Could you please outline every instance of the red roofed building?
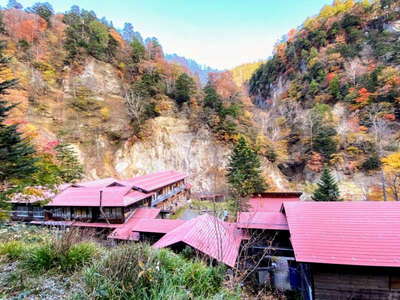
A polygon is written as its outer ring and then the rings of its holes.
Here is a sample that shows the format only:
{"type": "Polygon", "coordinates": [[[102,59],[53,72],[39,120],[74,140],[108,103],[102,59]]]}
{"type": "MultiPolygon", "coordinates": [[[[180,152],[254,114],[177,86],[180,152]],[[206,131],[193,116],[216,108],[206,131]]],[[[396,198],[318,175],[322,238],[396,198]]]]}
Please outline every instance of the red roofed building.
{"type": "Polygon", "coordinates": [[[248,200],[248,211],[265,212],[280,212],[283,202],[296,202],[300,201],[300,198],[302,194],[301,192],[267,192],[265,193],[259,194],[253,197],[248,200]]]}
{"type": "Polygon", "coordinates": [[[161,209],[152,208],[148,208],[142,207],[144,208],[137,208],[133,213],[127,220],[126,223],[122,225],[118,228],[113,231],[109,236],[109,238],[117,240],[128,240],[139,241],[139,234],[132,229],[138,221],[142,219],[146,219],[152,221],[159,215],[161,209]]]}
{"type": "Polygon", "coordinates": [[[400,202],[384,202],[364,201],[362,202],[285,202],[283,206],[290,230],[290,237],[294,250],[296,261],[303,264],[303,274],[310,288],[314,287],[314,293],[309,293],[308,299],[400,299],[400,202]]]}
{"type": "Polygon", "coordinates": [[[222,221],[215,217],[207,214],[205,214],[194,219],[187,221],[169,232],[153,245],[154,248],[159,248],[169,247],[178,250],[182,250],[185,246],[189,246],[195,250],[231,267],[235,267],[239,252],[242,240],[246,237],[241,230],[238,229],[235,224],[222,221]]]}
{"type": "MultiPolygon", "coordinates": [[[[160,210],[171,211],[176,207],[178,202],[187,200],[189,192],[185,181],[187,176],[181,172],[173,171],[163,171],[155,173],[124,180],[119,180],[112,178],[107,178],[88,182],[84,182],[70,185],[54,196],[48,204],[44,207],[46,221],[72,221],[89,223],[122,224],[126,221],[136,208],[144,206],[159,208],[160,210]]],[[[26,204],[21,202],[15,203],[17,212],[20,206],[24,208],[26,204]]],[[[43,221],[43,217],[40,219],[32,218],[36,221],[43,221]]]]}
{"type": "Polygon", "coordinates": [[[292,288],[287,275],[291,267],[295,264],[293,251],[289,237],[289,229],[285,215],[281,211],[282,204],[286,201],[291,202],[299,202],[301,193],[295,192],[267,192],[255,196],[248,200],[248,204],[247,211],[239,212],[237,219],[237,227],[246,231],[250,238],[243,251],[246,258],[244,264],[254,269],[257,276],[258,282],[261,285],[269,284],[283,290],[292,288]],[[275,267],[274,262],[278,256],[280,260],[280,267],[278,271],[275,267]],[[274,282],[273,277],[283,277],[286,279],[274,282]]]}

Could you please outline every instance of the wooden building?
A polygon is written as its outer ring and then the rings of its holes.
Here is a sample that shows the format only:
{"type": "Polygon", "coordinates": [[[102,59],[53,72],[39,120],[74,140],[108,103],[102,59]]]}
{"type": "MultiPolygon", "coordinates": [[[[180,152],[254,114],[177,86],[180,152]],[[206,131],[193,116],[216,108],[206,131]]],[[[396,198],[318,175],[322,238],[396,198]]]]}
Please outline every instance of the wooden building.
{"type": "Polygon", "coordinates": [[[186,201],[189,194],[188,186],[186,183],[186,175],[182,173],[174,171],[165,171],[141,176],[125,180],[120,180],[109,178],[93,181],[69,185],[56,195],[43,207],[15,200],[14,209],[16,213],[12,215],[12,220],[23,221],[34,221],[36,224],[40,223],[56,224],[52,222],[73,222],[98,224],[99,228],[103,224],[124,224],[138,207],[154,207],[162,209],[166,213],[174,210],[179,202],[186,201]]]}
{"type": "Polygon", "coordinates": [[[292,271],[297,269],[293,250],[290,241],[289,229],[285,215],[281,211],[282,206],[285,201],[294,202],[300,201],[301,193],[293,192],[271,192],[257,195],[248,200],[248,204],[247,211],[239,212],[237,220],[237,227],[248,232],[249,240],[243,245],[242,254],[242,268],[247,269],[256,270],[251,276],[252,280],[262,286],[266,285],[281,290],[291,290],[299,288],[289,275],[292,271]]]}
{"type": "Polygon", "coordinates": [[[366,299],[373,300],[400,299],[400,202],[385,202],[363,201],[361,202],[284,202],[283,211],[287,219],[290,232],[290,237],[296,260],[301,266],[303,299],[338,299],[366,299]]]}

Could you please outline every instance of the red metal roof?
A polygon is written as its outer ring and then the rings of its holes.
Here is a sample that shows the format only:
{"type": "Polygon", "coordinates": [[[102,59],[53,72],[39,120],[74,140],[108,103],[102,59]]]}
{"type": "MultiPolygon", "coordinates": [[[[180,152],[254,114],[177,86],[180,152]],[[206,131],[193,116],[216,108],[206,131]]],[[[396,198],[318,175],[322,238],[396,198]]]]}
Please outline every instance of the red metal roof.
{"type": "Polygon", "coordinates": [[[298,202],[284,203],[284,208],[287,218],[296,260],[302,262],[349,265],[370,266],[400,267],[400,202],[380,202],[365,201],[361,202],[298,202]]]}
{"type": "Polygon", "coordinates": [[[39,225],[56,226],[71,226],[73,222],[74,221],[31,221],[30,224],[39,225]]]}
{"type": "Polygon", "coordinates": [[[211,257],[234,268],[238,254],[241,242],[244,236],[241,230],[237,229],[236,224],[224,222],[215,217],[206,214],[188,221],[168,233],[152,246],[156,248],[162,248],[171,246],[178,243],[182,242],[211,257]]]}
{"type": "Polygon", "coordinates": [[[108,178],[87,182],[72,185],[65,189],[54,197],[48,206],[73,206],[96,207],[100,206],[100,192],[103,192],[101,205],[105,207],[124,207],[145,199],[153,195],[151,191],[176,182],[186,177],[186,175],[182,173],[174,171],[164,171],[159,173],[150,174],[126,180],[117,180],[113,178],[108,178]],[[145,192],[143,192],[132,189],[137,188],[145,192]]]}
{"type": "Polygon", "coordinates": [[[137,240],[138,234],[134,233],[132,229],[137,222],[142,218],[147,219],[152,219],[156,218],[159,214],[161,210],[156,208],[137,208],[129,219],[126,223],[122,224],[122,226],[114,230],[108,237],[112,239],[127,240],[137,240]]]}
{"type": "Polygon", "coordinates": [[[248,211],[269,212],[280,212],[283,202],[287,201],[288,202],[296,201],[300,201],[300,197],[301,193],[277,193],[271,192],[273,193],[264,193],[259,196],[256,196],[249,199],[248,204],[249,206],[248,211]]]}
{"type": "Polygon", "coordinates": [[[130,230],[138,232],[159,233],[167,233],[173,230],[187,221],[183,220],[161,219],[139,219],[133,226],[130,230]]]}
{"type": "Polygon", "coordinates": [[[70,187],[55,196],[51,202],[46,206],[75,206],[96,207],[100,206],[100,193],[102,190],[102,197],[101,206],[106,207],[110,207],[127,206],[151,196],[151,194],[147,194],[137,191],[132,191],[130,186],[113,186],[111,187],[70,187]]]}
{"type": "Polygon", "coordinates": [[[240,228],[254,229],[275,230],[289,230],[288,225],[284,214],[280,212],[240,212],[238,215],[238,219],[237,226],[240,228]]]}
{"type": "Polygon", "coordinates": [[[164,186],[172,184],[183,179],[187,177],[187,175],[183,173],[175,171],[164,171],[151,174],[140,176],[124,181],[130,184],[135,187],[147,192],[151,192],[155,190],[164,186]]]}
{"type": "Polygon", "coordinates": [[[74,222],[70,225],[72,226],[79,227],[98,228],[119,228],[125,224],[112,224],[96,222],[97,223],[79,222],[74,222]]]}

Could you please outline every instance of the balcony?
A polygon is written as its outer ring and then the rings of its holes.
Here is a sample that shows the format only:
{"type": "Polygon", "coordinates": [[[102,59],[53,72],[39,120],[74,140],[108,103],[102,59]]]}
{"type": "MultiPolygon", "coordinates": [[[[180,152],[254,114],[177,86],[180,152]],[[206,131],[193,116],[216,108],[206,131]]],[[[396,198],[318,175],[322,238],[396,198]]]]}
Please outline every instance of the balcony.
{"type": "Polygon", "coordinates": [[[156,199],[152,201],[151,206],[154,206],[172,197],[181,192],[185,189],[185,186],[180,186],[182,187],[177,187],[170,191],[169,193],[160,195],[156,197],[156,199]]]}

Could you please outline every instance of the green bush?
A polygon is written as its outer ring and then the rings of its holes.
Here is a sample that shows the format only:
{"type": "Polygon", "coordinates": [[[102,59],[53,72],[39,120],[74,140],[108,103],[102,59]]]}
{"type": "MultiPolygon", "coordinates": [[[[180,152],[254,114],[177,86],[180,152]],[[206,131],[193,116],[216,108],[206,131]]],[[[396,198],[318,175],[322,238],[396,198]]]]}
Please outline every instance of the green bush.
{"type": "Polygon", "coordinates": [[[58,263],[57,254],[52,244],[49,243],[35,248],[28,254],[24,264],[27,269],[34,272],[46,271],[52,268],[57,266],[58,263]]]}
{"type": "Polygon", "coordinates": [[[375,170],[379,169],[381,165],[381,161],[379,159],[377,155],[373,155],[365,160],[362,165],[362,169],[366,170],[367,171],[375,170]]]}
{"type": "Polygon", "coordinates": [[[113,249],[102,259],[84,271],[84,280],[87,286],[86,297],[93,299],[209,299],[215,297],[222,298],[230,294],[221,287],[225,271],[225,267],[209,267],[199,261],[190,261],[165,249],[155,250],[146,245],[140,244],[127,244],[113,249]]]}
{"type": "Polygon", "coordinates": [[[39,246],[34,246],[25,258],[24,264],[27,269],[34,272],[38,272],[47,271],[54,268],[57,268],[64,272],[73,271],[91,262],[96,255],[100,253],[99,248],[94,242],[83,241],[83,232],[76,230],[70,230],[63,233],[60,237],[51,239],[50,241],[43,243],[39,246]]]}
{"type": "Polygon", "coordinates": [[[26,244],[20,241],[9,241],[2,244],[0,244],[0,254],[1,256],[5,256],[9,259],[12,260],[16,260],[22,258],[26,253],[26,244]]]}
{"type": "Polygon", "coordinates": [[[97,245],[92,242],[82,242],[72,246],[65,255],[61,256],[61,268],[64,270],[74,270],[92,261],[93,258],[99,253],[97,245]]]}

